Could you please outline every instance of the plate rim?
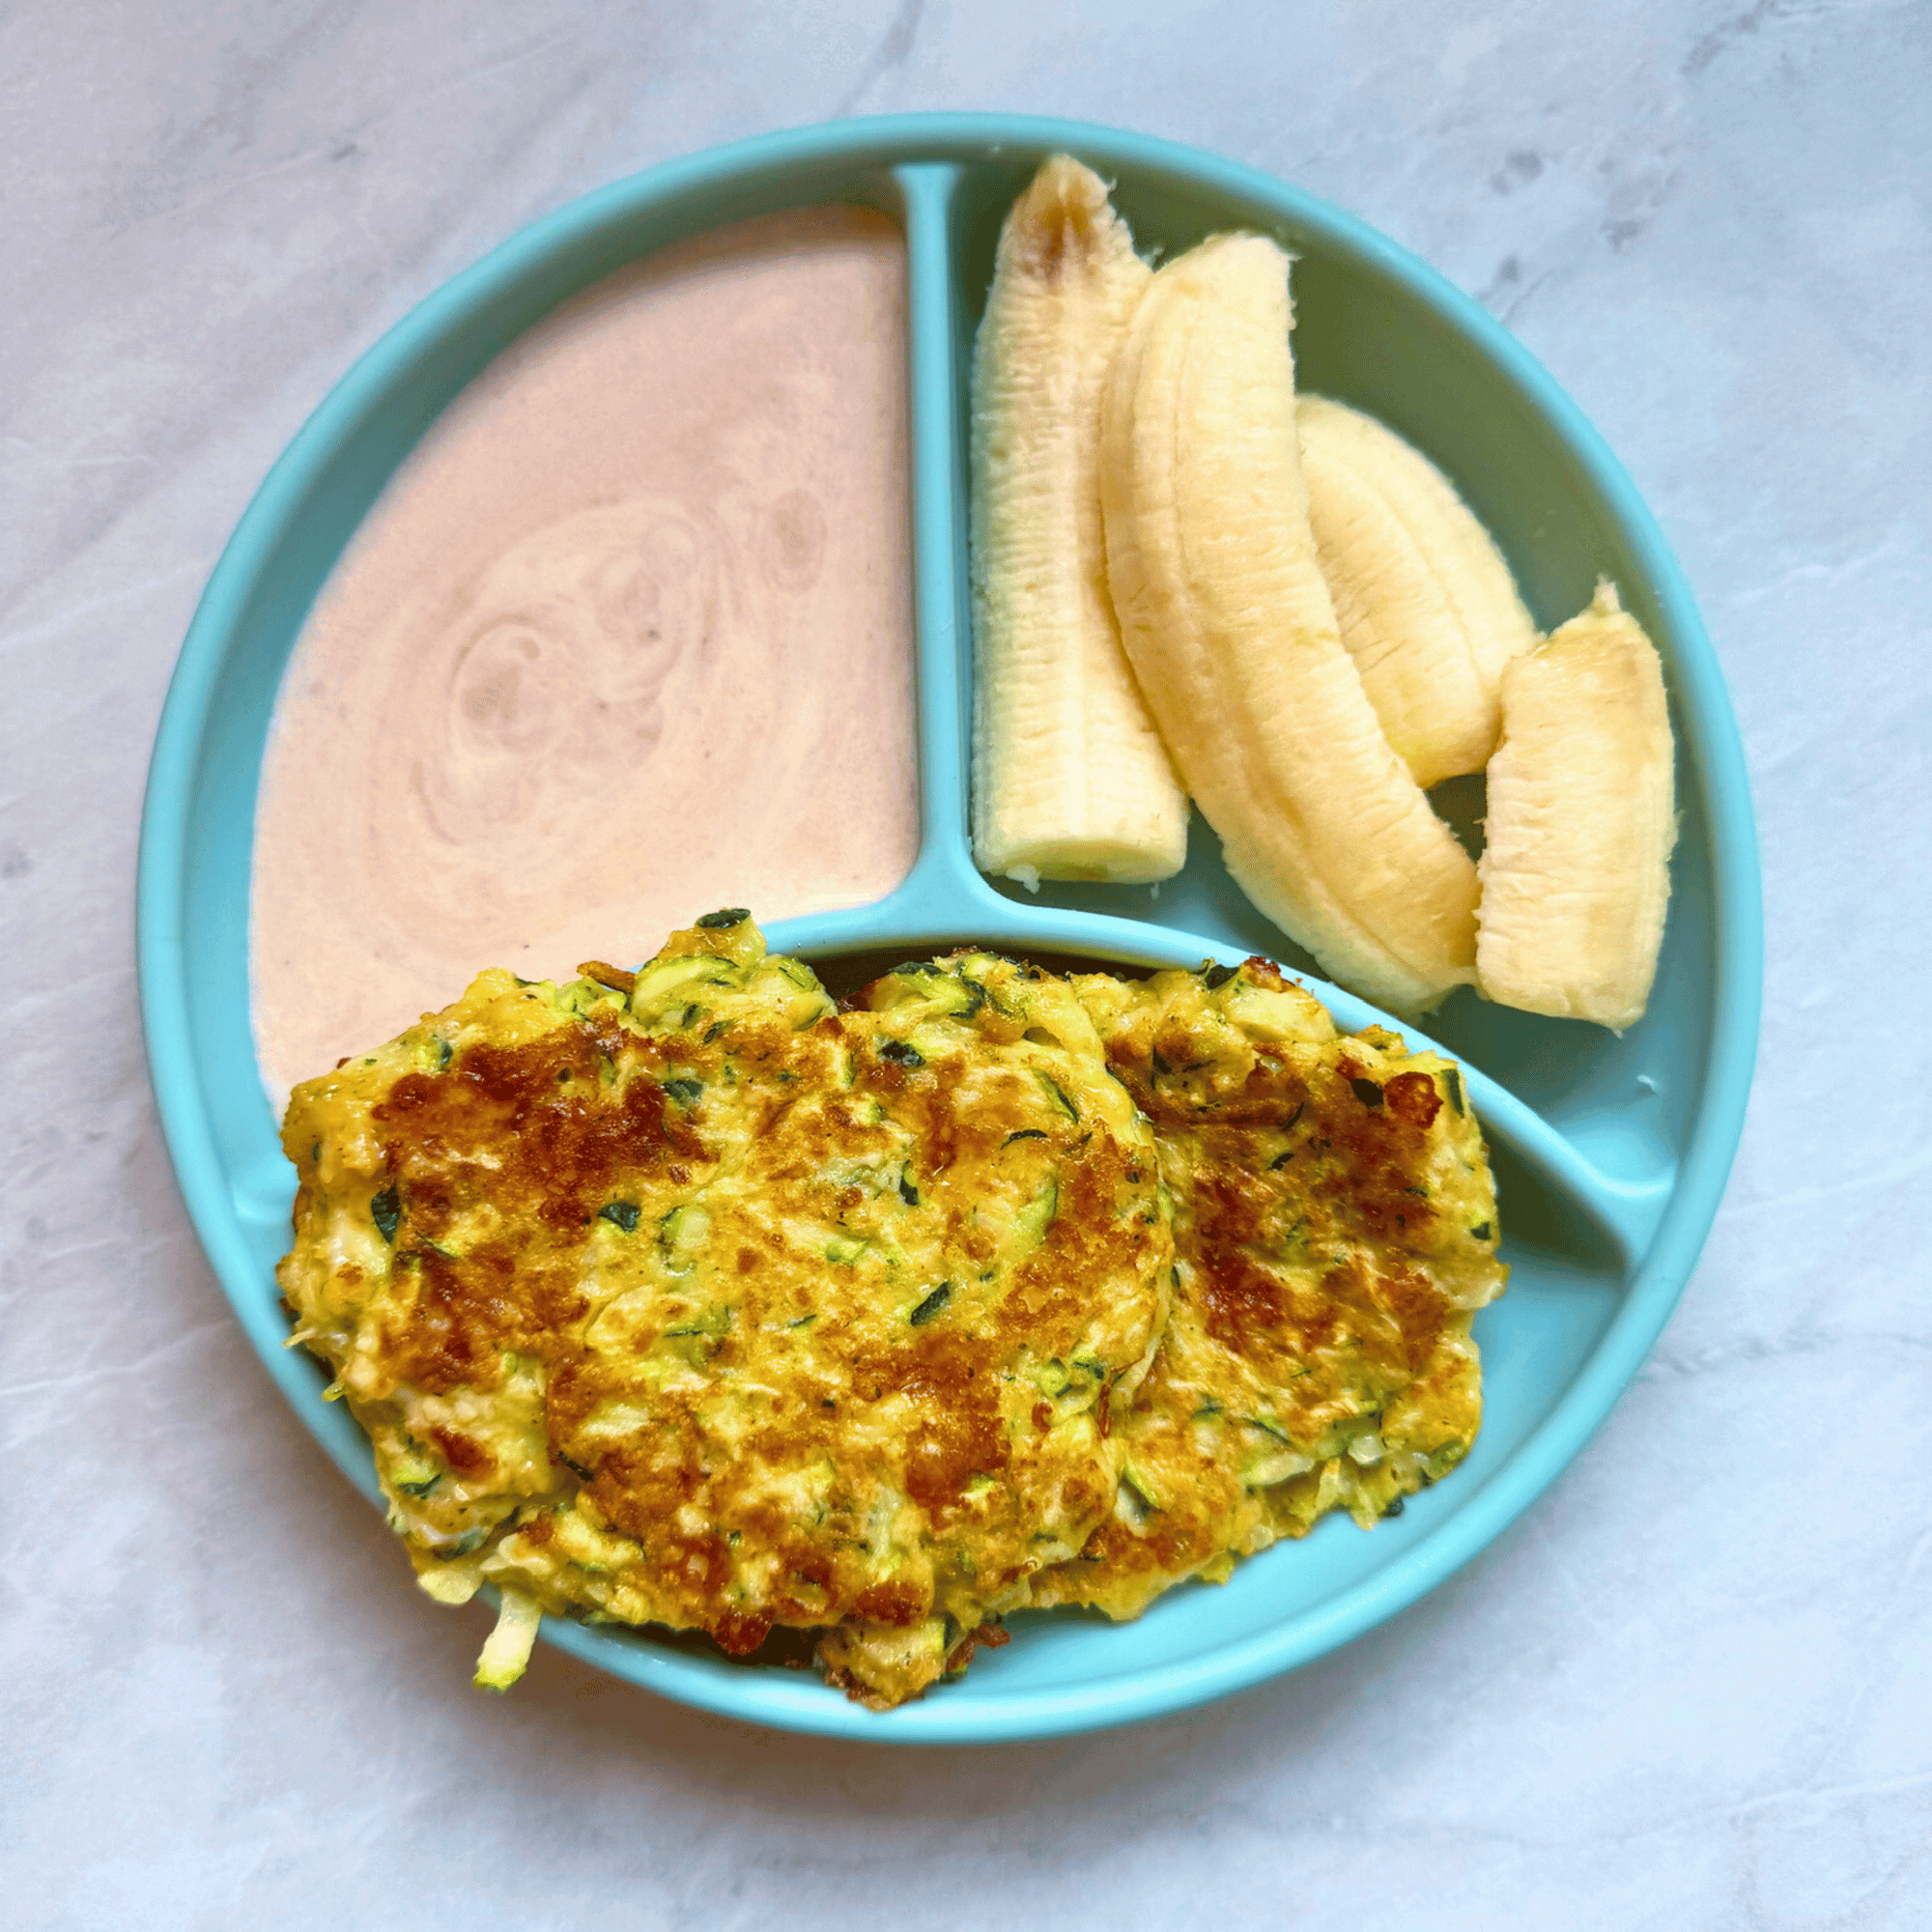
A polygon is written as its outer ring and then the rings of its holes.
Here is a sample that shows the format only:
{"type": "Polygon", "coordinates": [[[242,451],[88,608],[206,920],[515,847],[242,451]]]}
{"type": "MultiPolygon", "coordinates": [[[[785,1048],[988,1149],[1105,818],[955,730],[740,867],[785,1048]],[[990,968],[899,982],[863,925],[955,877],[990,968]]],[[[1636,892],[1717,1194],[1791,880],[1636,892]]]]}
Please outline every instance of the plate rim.
{"type": "MultiPolygon", "coordinates": [[[[981,1708],[963,1686],[891,1713],[871,1713],[790,1673],[692,1671],[675,1653],[632,1653],[644,1662],[622,1668],[593,1628],[546,1618],[545,1636],[585,1662],[680,1702],[773,1728],[897,1744],[1002,1743],[1088,1731],[1180,1712],[1300,1666],[1377,1627],[1449,1578],[1551,1486],[1606,1418],[1676,1306],[1716,1216],[1742,1133],[1757,1042],[1763,966],[1761,886],[1747,767],[1721,669],[1684,576],[1655,519],[1603,438],[1528,349],[1435,269],[1371,224],[1291,182],[1210,152],[1151,135],[1057,117],[952,112],[872,117],[762,133],[661,163],[578,196],[524,227],[426,296],[362,352],[328,390],[267,472],[213,567],[182,646],[156,734],[144,802],[137,868],[136,948],[141,1014],[157,1113],[188,1217],[245,1335],[304,1426],[365,1494],[371,1487],[320,1434],[257,1333],[247,1293],[261,1289],[235,1212],[234,1178],[216,1149],[194,1059],[183,939],[188,824],[200,752],[251,588],[326,466],[400,370],[491,295],[613,212],[806,164],[973,164],[1002,152],[1072,149],[1104,167],[1123,165],[1269,204],[1391,276],[1500,366],[1573,454],[1628,539],[1674,636],[1673,695],[1688,724],[1680,749],[1698,765],[1709,820],[1714,993],[1702,1094],[1683,1148],[1675,1183],[1648,1249],[1627,1271],[1620,1306],[1583,1367],[1547,1416],[1455,1512],[1389,1564],[1282,1624],[1170,1665],[1149,1665],[981,1708]]],[[[1055,909],[1040,908],[1041,945],[1050,945],[1055,909]]]]}

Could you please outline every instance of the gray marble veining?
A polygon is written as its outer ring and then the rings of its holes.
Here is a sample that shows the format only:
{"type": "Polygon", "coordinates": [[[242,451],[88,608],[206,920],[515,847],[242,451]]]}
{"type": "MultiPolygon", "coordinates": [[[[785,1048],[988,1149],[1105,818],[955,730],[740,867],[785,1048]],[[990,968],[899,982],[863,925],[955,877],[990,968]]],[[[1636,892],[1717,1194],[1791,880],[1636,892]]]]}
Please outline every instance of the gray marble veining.
{"type": "Polygon", "coordinates": [[[1932,1278],[1918,1226],[1932,1170],[1932,1059],[1923,1023],[1932,852],[1927,450],[1932,450],[1932,12],[1920,4],[1629,0],[1612,6],[1019,4],[751,7],[416,0],[25,0],[0,14],[0,913],[15,968],[0,1005],[7,1079],[0,1216],[0,1860],[11,1921],[35,1927],[601,1923],[672,1927],[1270,1922],[1305,1927],[1914,1928],[1932,1923],[1932,1278]],[[1048,1747],[905,1755],[760,1734],[649,1700],[545,1652],[514,1698],[477,1697],[464,1667],[477,1631],[411,1591],[385,1532],[280,1406],[232,1324],[177,1201],[147,1091],[131,973],[131,880],[140,793],[153,725],[198,589],[264,470],[336,376],[406,308],[525,221],[612,177],[735,135],[843,114],[967,105],[1076,115],[1197,141],[1293,178],[1377,222],[1481,298],[1550,366],[1627,463],[1685,561],[1729,675],[1757,790],[1771,944],[1760,1076],[1728,1200],[1680,1313],[1597,1442],[1507,1537],[1410,1614],[1294,1677],[1183,1719],[1048,1747]]]}

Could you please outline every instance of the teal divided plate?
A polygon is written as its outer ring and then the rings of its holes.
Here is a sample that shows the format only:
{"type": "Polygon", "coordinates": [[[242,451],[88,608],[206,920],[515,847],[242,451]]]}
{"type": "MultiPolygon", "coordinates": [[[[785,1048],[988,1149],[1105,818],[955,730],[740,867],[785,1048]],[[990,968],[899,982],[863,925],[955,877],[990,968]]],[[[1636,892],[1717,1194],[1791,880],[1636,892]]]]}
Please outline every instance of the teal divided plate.
{"type": "MultiPolygon", "coordinates": [[[[1609,575],[1662,651],[1678,737],[1681,829],[1668,930],[1649,1013],[1624,1036],[1486,1006],[1464,988],[1431,1022],[1435,1042],[1463,1061],[1498,1172],[1509,1292],[1476,1322],[1486,1367],[1486,1422],[1466,1464],[1369,1534],[1342,1519],[1244,1564],[1226,1586],[1179,1588],[1129,1626],[1062,1612],[1012,1619],[1013,1642],[918,1703],[877,1715],[795,1671],[732,1663],[630,1632],[547,1619],[546,1636],[583,1661],[677,1700],[779,1728],[895,1742],[991,1742],[1080,1731],[1181,1710],[1303,1663],[1406,1607],[1488,1544],[1558,1475],[1604,1418],[1671,1313],[1714,1218],[1741,1128],[1755,1045],[1762,952],[1757,868],[1745,766],[1720,674],[1679,570],[1621,468],[1538,363],[1474,303],[1384,237],[1310,194],[1239,165],[1159,140],[1078,124],[1003,116],[939,114],[849,123],[767,136],[667,165],[595,192],[531,226],[425,301],[363,356],[316,412],[263,484],[213,573],[185,644],[158,733],[147,794],[139,876],[140,978],[154,1086],[182,1189],[206,1249],[267,1371],[350,1479],[378,1499],[367,1441],[302,1354],[289,1351],[274,1280],[295,1187],[254,1056],[247,976],[250,867],[257,778],[280,676],[317,591],[392,472],[445,404],[526,328],[587,285],[666,243],[730,221],[810,204],[862,202],[901,222],[908,248],[922,846],[910,875],[879,903],[774,925],[772,944],[820,960],[888,947],[896,957],[971,939],[1006,949],[1182,967],[1259,952],[1287,961],[1351,1029],[1380,1016],[1332,986],[1234,888],[1198,818],[1187,870],[1159,890],[991,885],[973,868],[967,828],[969,688],[964,422],[969,354],[1003,213],[1043,155],[1069,150],[1107,176],[1141,245],[1173,251],[1229,226],[1269,231],[1294,251],[1299,380],[1378,414],[1438,460],[1502,544],[1540,624],[1562,621],[1609,575]]],[[[451,1630],[451,1671],[469,1636],[451,1630]]]]}

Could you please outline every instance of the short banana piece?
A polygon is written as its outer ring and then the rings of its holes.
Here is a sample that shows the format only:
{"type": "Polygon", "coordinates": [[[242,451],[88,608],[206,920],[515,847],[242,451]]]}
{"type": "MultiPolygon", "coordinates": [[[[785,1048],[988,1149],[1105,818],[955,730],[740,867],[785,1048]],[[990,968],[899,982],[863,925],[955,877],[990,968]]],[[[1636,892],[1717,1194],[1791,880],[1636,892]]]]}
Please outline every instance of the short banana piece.
{"type": "Polygon", "coordinates": [[[1160,270],[1140,303],[1109,381],[1102,417],[1100,474],[1110,578],[1127,655],[1185,784],[1222,838],[1229,870],[1258,907],[1312,952],[1330,976],[1401,1012],[1425,1011],[1474,972],[1475,868],[1390,747],[1342,639],[1317,557],[1297,449],[1287,257],[1271,240],[1238,235],[1213,238],[1160,270]]]}
{"type": "Polygon", "coordinates": [[[1123,656],[1107,584],[1097,480],[1099,406],[1108,367],[1151,275],[1095,174],[1064,155],[1047,160],[1008,216],[976,348],[972,398],[972,572],[975,628],[974,836],[980,869],[1036,884],[1039,878],[1148,883],[1174,875],[1185,861],[1187,804],[1123,656]]]}
{"type": "Polygon", "coordinates": [[[1537,633],[1501,553],[1445,476],[1421,453],[1374,417],[1328,399],[1303,395],[1296,408],[1299,444],[1318,555],[1345,642],[1390,743],[1420,786],[1483,768],[1495,745],[1500,724],[1499,685],[1506,664],[1535,643],[1537,633]]]}
{"type": "Polygon", "coordinates": [[[1653,980],[1669,895],[1669,858],[1675,839],[1672,738],[1659,659],[1652,644],[1605,581],[1589,608],[1507,668],[1502,682],[1502,741],[1489,766],[1487,845],[1481,864],[1479,984],[1492,1001],[1545,1014],[1584,1019],[1620,1031],[1642,1016],[1653,980]]]}

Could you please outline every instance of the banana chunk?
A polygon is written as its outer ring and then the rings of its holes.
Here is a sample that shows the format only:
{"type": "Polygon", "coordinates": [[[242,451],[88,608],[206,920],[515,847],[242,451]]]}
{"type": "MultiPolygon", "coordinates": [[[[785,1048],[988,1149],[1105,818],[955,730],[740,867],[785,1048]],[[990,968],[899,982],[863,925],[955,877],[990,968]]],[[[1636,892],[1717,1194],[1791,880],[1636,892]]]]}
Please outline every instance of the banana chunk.
{"type": "Polygon", "coordinates": [[[1299,445],[1319,559],[1347,646],[1384,731],[1419,786],[1484,768],[1500,729],[1499,683],[1506,664],[1535,643],[1537,632],[1500,551],[1452,485],[1430,460],[1378,420],[1330,399],[1303,395],[1296,408],[1299,445]]]}
{"type": "Polygon", "coordinates": [[[973,824],[977,862],[983,871],[1037,883],[1039,878],[1151,883],[1176,874],[1186,857],[1187,804],[1123,656],[1106,580],[1097,476],[1100,398],[1112,358],[1151,275],[1097,176],[1066,156],[1046,160],[1005,222],[987,306],[977,339],[972,389],[972,573],[976,651],[973,824]]]}
{"type": "Polygon", "coordinates": [[[1502,681],[1502,741],[1489,767],[1487,846],[1480,865],[1479,987],[1492,1001],[1543,1014],[1586,1019],[1620,1032],[1642,1016],[1655,973],[1669,895],[1669,858],[1675,839],[1672,737],[1658,654],[1640,626],[1623,611],[1613,585],[1603,582],[1590,607],[1507,668],[1502,681]]]}
{"type": "Polygon", "coordinates": [[[1215,237],[1162,268],[1144,295],[1109,379],[1102,415],[1100,479],[1110,580],[1127,656],[1186,786],[1221,838],[1230,872],[1262,911],[1312,952],[1332,977],[1400,1012],[1425,1011],[1474,973],[1475,868],[1390,746],[1341,637],[1316,551],[1297,446],[1287,255],[1264,237],[1215,237]]]}

